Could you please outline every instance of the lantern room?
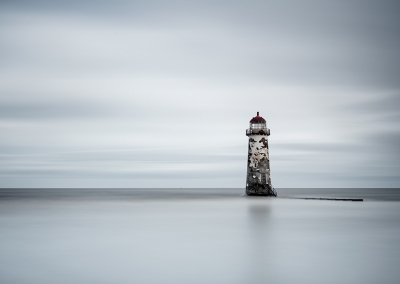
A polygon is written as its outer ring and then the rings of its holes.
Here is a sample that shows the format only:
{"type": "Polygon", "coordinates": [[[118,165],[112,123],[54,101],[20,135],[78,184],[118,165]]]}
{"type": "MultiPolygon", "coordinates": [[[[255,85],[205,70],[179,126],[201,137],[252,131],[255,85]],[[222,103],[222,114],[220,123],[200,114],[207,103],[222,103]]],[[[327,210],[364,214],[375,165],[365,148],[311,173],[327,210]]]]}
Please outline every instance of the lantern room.
{"type": "Polygon", "coordinates": [[[250,121],[249,129],[246,130],[246,134],[247,136],[252,135],[265,135],[269,136],[270,134],[270,128],[269,130],[266,126],[266,120],[258,114],[260,113],[258,112],[257,111],[257,116],[253,117],[250,121]]]}

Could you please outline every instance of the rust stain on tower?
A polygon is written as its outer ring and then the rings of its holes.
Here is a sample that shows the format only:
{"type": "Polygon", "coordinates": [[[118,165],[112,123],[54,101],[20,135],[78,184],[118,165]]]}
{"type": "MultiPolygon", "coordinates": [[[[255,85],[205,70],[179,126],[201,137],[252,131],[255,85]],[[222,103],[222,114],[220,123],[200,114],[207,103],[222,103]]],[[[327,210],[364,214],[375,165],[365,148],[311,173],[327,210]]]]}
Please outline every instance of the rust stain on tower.
{"type": "Polygon", "coordinates": [[[250,128],[246,130],[246,134],[249,138],[248,154],[247,171],[246,192],[247,195],[277,196],[277,194],[271,183],[269,150],[268,145],[268,137],[270,134],[270,130],[266,126],[266,120],[259,115],[259,111],[256,116],[250,120],[250,128]]]}

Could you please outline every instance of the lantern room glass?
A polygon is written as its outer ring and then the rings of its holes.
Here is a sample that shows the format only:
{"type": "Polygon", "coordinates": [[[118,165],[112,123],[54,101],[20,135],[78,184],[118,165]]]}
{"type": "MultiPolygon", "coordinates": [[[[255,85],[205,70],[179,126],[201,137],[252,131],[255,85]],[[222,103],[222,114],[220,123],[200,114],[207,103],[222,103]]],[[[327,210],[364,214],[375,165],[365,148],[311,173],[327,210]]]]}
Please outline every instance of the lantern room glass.
{"type": "Polygon", "coordinates": [[[250,129],[255,130],[267,129],[266,128],[266,123],[250,123],[250,129]]]}

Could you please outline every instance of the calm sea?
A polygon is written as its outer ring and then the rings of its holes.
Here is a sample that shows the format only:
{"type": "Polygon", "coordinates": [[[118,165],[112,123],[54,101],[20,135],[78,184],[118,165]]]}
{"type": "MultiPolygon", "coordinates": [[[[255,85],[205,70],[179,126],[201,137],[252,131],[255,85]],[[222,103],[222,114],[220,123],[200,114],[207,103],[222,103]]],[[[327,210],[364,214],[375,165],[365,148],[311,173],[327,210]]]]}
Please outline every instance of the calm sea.
{"type": "Polygon", "coordinates": [[[276,198],[243,196],[244,189],[0,189],[0,283],[38,283],[42,284],[69,283],[161,283],[241,283],[364,283],[400,283],[400,189],[276,189],[281,197],[276,198]],[[292,199],[290,197],[316,197],[363,198],[364,202],[292,199]]]}

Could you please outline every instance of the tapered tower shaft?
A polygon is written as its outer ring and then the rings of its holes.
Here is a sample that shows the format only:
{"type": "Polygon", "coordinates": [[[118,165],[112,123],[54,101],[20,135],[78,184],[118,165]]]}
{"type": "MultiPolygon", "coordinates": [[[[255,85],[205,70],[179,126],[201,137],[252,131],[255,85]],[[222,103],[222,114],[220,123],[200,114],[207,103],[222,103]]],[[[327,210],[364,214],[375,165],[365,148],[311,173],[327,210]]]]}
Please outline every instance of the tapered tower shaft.
{"type": "Polygon", "coordinates": [[[246,189],[246,194],[249,195],[277,196],[276,192],[272,186],[271,182],[269,149],[268,144],[268,137],[270,134],[270,130],[266,126],[266,120],[259,115],[257,111],[257,116],[252,118],[250,121],[250,127],[246,130],[246,134],[249,138],[248,151],[247,172],[246,189]]]}

